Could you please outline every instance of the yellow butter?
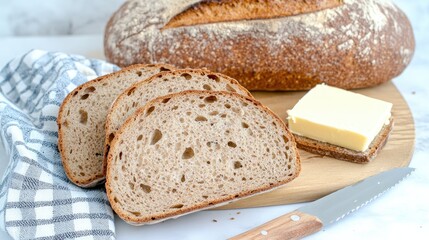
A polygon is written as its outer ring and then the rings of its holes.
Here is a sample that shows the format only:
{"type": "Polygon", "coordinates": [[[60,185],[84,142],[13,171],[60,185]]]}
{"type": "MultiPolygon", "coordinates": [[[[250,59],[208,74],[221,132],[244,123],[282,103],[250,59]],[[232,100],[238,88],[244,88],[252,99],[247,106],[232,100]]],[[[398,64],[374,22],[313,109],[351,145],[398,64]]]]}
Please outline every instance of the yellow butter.
{"type": "Polygon", "coordinates": [[[289,128],[293,133],[324,142],[358,151],[366,151],[372,141],[380,131],[384,125],[389,123],[391,115],[392,104],[387,102],[322,84],[312,89],[294,106],[292,110],[288,110],[288,122],[289,128]]]}

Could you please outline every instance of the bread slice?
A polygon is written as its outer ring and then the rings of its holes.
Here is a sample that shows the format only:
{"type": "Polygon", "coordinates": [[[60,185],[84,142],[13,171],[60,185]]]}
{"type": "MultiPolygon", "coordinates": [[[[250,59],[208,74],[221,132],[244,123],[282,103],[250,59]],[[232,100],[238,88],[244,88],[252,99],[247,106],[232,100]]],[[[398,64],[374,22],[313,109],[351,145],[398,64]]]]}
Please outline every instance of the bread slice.
{"type": "Polygon", "coordinates": [[[103,154],[105,131],[105,122],[108,110],[115,98],[125,89],[135,82],[143,80],[161,71],[169,71],[174,68],[168,65],[160,64],[155,65],[134,65],[111,74],[103,76],[83,84],[68,94],[60,108],[57,120],[59,137],[58,142],[58,146],[66,174],[71,181],[77,185],[83,187],[91,187],[104,180],[105,173],[103,163],[104,158],[103,154]]]}
{"type": "Polygon", "coordinates": [[[306,151],[321,155],[352,162],[357,163],[367,163],[373,160],[379,153],[386,143],[391,132],[393,128],[394,122],[393,118],[391,118],[388,125],[385,125],[371,143],[366,151],[362,152],[349,149],[342,147],[308,138],[297,134],[293,134],[297,143],[297,147],[306,151]]]}
{"type": "Polygon", "coordinates": [[[137,109],[142,107],[148,102],[158,97],[187,90],[206,90],[223,91],[236,92],[247,97],[252,97],[250,93],[235,80],[225,75],[204,70],[198,69],[185,69],[168,72],[162,72],[144,81],[134,84],[122,93],[115,101],[109,111],[106,122],[105,152],[104,150],[105,161],[107,161],[107,156],[111,142],[115,136],[115,132],[119,129],[128,117],[134,113],[137,109]]]}
{"type": "Polygon", "coordinates": [[[255,194],[271,190],[296,178],[300,171],[300,160],[293,137],[284,124],[275,114],[255,100],[235,93],[210,91],[194,91],[182,92],[158,98],[150,102],[130,117],[117,133],[112,143],[108,158],[108,165],[106,179],[106,191],[112,207],[117,214],[128,223],[136,225],[154,223],[200,210],[217,206],[255,194]]]}

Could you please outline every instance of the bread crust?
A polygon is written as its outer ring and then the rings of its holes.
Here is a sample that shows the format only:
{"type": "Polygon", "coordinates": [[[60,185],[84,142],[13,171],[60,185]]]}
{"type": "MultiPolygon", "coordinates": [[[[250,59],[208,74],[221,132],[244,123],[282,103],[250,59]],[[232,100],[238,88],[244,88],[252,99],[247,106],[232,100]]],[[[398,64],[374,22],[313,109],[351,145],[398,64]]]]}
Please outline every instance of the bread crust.
{"type": "Polygon", "coordinates": [[[375,159],[378,154],[382,149],[386,143],[394,125],[394,121],[391,117],[388,125],[384,125],[378,134],[371,143],[366,151],[362,152],[349,149],[342,147],[308,138],[297,134],[293,134],[295,138],[296,142],[298,148],[313,153],[338,159],[356,163],[368,163],[375,159]]]}
{"type": "Polygon", "coordinates": [[[75,176],[72,172],[69,163],[67,156],[67,147],[64,142],[64,133],[61,127],[64,121],[63,117],[65,116],[64,111],[65,107],[69,104],[73,96],[83,89],[93,86],[95,86],[101,82],[107,81],[126,72],[131,72],[141,68],[149,66],[160,67],[168,67],[174,70],[174,67],[170,65],[164,64],[136,64],[122,69],[119,71],[104,75],[97,78],[89,81],[80,85],[70,92],[63,101],[59,109],[57,120],[58,132],[58,148],[65,173],[69,180],[78,186],[86,188],[93,187],[104,182],[105,180],[105,174],[98,174],[90,176],[82,177],[75,176]]]}
{"type": "Polygon", "coordinates": [[[390,80],[401,73],[410,62],[414,52],[414,37],[410,23],[404,13],[389,0],[344,0],[344,4],[338,7],[294,16],[271,19],[247,20],[214,23],[163,29],[170,20],[201,1],[193,0],[182,0],[173,2],[166,0],[154,0],[142,1],[132,0],[124,4],[112,17],[106,27],[104,42],[106,59],[121,66],[142,62],[164,62],[171,63],[181,68],[187,67],[198,68],[206,67],[214,72],[220,72],[239,80],[242,85],[250,90],[303,90],[310,89],[317,84],[322,83],[347,89],[361,88],[374,86],[390,80]]]}
{"type": "Polygon", "coordinates": [[[111,145],[112,150],[108,156],[108,163],[105,186],[108,198],[112,208],[116,212],[119,217],[128,223],[135,225],[140,225],[149,224],[173,218],[204,209],[214,208],[232,201],[238,200],[256,194],[274,190],[276,188],[291,181],[297,177],[301,170],[300,156],[295,144],[293,135],[287,128],[284,122],[274,113],[267,107],[263,105],[258,101],[252,98],[246,97],[235,93],[219,91],[212,91],[190,90],[164,96],[154,99],[138,110],[131,116],[126,121],[119,130],[111,145]],[[209,202],[205,202],[191,207],[182,208],[173,213],[161,214],[148,217],[140,217],[132,216],[127,214],[119,208],[113,198],[112,191],[110,184],[113,180],[109,178],[111,169],[110,165],[112,164],[113,158],[112,152],[113,152],[121,135],[128,127],[132,123],[136,120],[136,117],[143,113],[154,104],[175,96],[182,96],[189,94],[194,94],[199,96],[203,95],[228,96],[232,95],[259,107],[268,114],[270,114],[279,124],[283,129],[292,145],[292,151],[296,153],[296,170],[294,174],[284,181],[275,183],[274,185],[268,184],[260,188],[240,193],[236,195],[229,195],[209,202]]]}
{"type": "Polygon", "coordinates": [[[104,148],[104,160],[103,165],[104,173],[106,173],[107,163],[107,158],[110,147],[110,135],[109,137],[110,126],[112,125],[111,121],[112,117],[111,116],[112,112],[116,110],[119,106],[119,102],[128,95],[128,92],[135,88],[139,88],[157,79],[167,75],[174,74],[189,73],[189,72],[201,74],[210,75],[210,74],[219,76],[228,81],[235,86],[239,88],[242,92],[246,93],[247,97],[254,98],[249,91],[239,84],[240,83],[236,80],[223,74],[217,73],[212,72],[205,69],[180,69],[178,70],[174,70],[170,72],[162,72],[155,75],[143,81],[138,82],[134,84],[122,92],[116,99],[112,104],[109,110],[105,126],[106,132],[104,148]]]}

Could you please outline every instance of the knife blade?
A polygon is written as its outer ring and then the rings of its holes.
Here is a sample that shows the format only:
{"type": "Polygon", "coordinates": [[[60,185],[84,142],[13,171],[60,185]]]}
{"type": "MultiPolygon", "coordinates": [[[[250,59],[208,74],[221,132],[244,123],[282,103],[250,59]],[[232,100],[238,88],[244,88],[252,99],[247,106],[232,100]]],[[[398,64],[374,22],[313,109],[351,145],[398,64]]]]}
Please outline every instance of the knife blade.
{"type": "Polygon", "coordinates": [[[373,200],[398,183],[414,171],[414,168],[403,167],[405,168],[395,168],[364,179],[357,183],[339,190],[304,206],[290,213],[281,216],[255,228],[231,238],[229,240],[254,239],[298,239],[314,233],[329,225],[334,223],[349,214],[359,209],[373,200]]]}

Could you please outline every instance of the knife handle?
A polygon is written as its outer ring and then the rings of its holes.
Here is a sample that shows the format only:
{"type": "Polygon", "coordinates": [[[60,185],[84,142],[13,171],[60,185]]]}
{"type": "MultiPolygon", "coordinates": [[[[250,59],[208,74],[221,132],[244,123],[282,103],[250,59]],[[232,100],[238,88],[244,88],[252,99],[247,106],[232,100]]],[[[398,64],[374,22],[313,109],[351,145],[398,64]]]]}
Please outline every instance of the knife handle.
{"type": "Polygon", "coordinates": [[[254,228],[248,231],[233,237],[229,240],[256,239],[268,239],[272,240],[279,239],[299,239],[314,233],[318,231],[322,228],[323,224],[320,219],[312,215],[301,212],[296,210],[290,213],[283,215],[264,224],[254,228]]]}

